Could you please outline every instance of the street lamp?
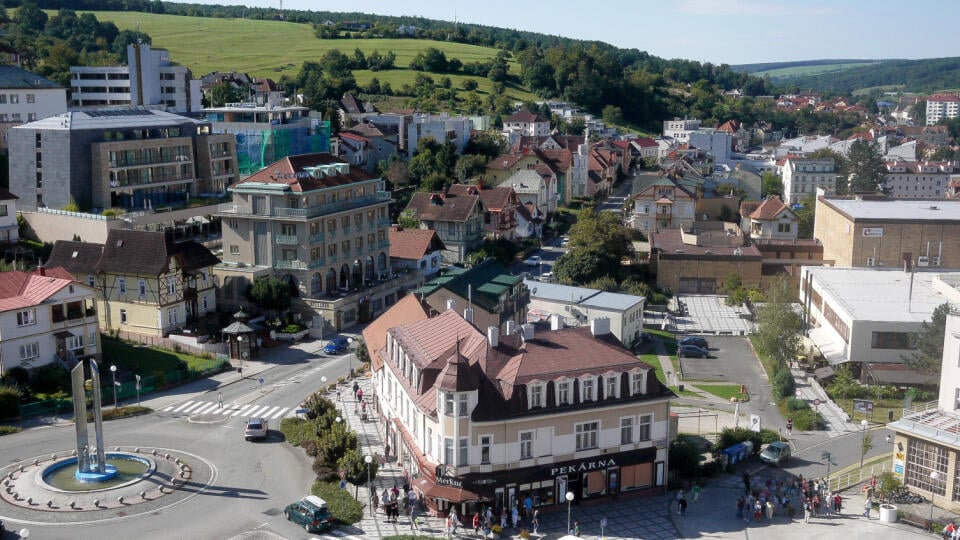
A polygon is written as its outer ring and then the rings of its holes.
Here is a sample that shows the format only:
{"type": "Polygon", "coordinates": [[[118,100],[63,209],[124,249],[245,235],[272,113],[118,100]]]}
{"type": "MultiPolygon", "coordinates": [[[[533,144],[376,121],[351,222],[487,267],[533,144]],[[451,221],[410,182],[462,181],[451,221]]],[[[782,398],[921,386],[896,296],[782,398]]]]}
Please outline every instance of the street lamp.
{"type": "Polygon", "coordinates": [[[243,361],[243,353],[242,348],[243,336],[238,335],[236,339],[237,340],[239,363],[238,373],[242,376],[243,361]]]}
{"type": "Polygon", "coordinates": [[[934,503],[935,491],[937,482],[939,478],[939,474],[937,471],[933,471],[930,473],[931,485],[931,491],[930,519],[931,523],[933,521],[934,503]]]}
{"type": "Polygon", "coordinates": [[[25,539],[29,538],[30,534],[30,530],[26,528],[24,528],[19,531],[19,536],[21,539],[25,539]]]}
{"type": "Polygon", "coordinates": [[[568,508],[567,524],[567,528],[568,534],[570,530],[571,507],[570,505],[574,498],[574,494],[571,490],[565,493],[565,498],[567,502],[568,508]]]}
{"type": "Polygon", "coordinates": [[[354,341],[352,337],[347,338],[348,344],[348,348],[349,354],[348,359],[349,373],[352,378],[353,376],[352,359],[354,354],[353,349],[353,343],[354,341]]]}
{"type": "Polygon", "coordinates": [[[862,472],[865,450],[865,441],[866,429],[869,423],[866,419],[863,419],[860,424],[862,428],[861,456],[860,465],[860,475],[862,479],[862,472]]]}
{"type": "Polygon", "coordinates": [[[115,410],[118,406],[117,395],[117,390],[116,373],[117,369],[116,365],[111,364],[110,368],[112,379],[113,386],[114,404],[115,410]]]}
{"type": "Polygon", "coordinates": [[[364,458],[364,462],[366,463],[367,467],[367,483],[368,491],[369,491],[371,487],[370,472],[370,466],[373,460],[372,456],[368,455],[367,454],[364,458]]]}

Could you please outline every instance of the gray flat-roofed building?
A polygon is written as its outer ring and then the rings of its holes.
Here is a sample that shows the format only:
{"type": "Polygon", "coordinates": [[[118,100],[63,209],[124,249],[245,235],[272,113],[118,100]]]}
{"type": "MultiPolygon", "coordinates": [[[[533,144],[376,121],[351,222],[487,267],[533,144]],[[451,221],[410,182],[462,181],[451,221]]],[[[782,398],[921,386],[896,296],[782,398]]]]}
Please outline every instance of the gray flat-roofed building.
{"type": "Polygon", "coordinates": [[[627,347],[639,339],[643,324],[643,310],[646,301],[645,297],[618,293],[606,292],[594,289],[526,280],[523,282],[530,291],[530,302],[528,312],[528,322],[535,322],[550,315],[558,315],[565,325],[576,326],[585,325],[594,319],[605,317],[610,320],[610,332],[627,347]]]}

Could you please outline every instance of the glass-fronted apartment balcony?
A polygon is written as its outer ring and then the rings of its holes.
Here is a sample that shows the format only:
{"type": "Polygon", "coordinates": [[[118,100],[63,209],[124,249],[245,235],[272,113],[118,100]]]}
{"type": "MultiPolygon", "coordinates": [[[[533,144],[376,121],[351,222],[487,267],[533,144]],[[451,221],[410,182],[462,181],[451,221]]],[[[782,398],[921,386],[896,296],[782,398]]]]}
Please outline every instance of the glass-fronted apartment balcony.
{"type": "Polygon", "coordinates": [[[274,236],[276,244],[291,245],[299,245],[299,240],[298,235],[276,235],[274,236]]]}

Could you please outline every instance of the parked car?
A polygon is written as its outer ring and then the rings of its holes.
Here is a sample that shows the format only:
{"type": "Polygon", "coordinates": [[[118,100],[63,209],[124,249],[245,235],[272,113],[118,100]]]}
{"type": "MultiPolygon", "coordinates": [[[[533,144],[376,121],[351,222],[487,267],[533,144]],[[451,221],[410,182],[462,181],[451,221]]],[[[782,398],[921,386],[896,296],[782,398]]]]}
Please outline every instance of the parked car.
{"type": "Polygon", "coordinates": [[[345,351],[349,348],[349,343],[347,338],[341,337],[336,337],[332,339],[324,346],[323,351],[326,354],[338,354],[345,351]]]}
{"type": "Polygon", "coordinates": [[[541,257],[538,255],[534,255],[529,258],[524,260],[525,265],[534,267],[539,265],[541,262],[541,257]]]}
{"type": "Polygon", "coordinates": [[[791,455],[791,449],[788,443],[780,441],[770,443],[760,454],[760,459],[768,464],[781,465],[789,459],[791,455]]]}
{"type": "Polygon", "coordinates": [[[321,533],[325,531],[329,531],[332,527],[332,518],[327,508],[327,503],[322,499],[313,495],[309,495],[294,503],[287,505],[284,510],[284,515],[286,519],[295,523],[303,526],[308,533],[321,533]]]}
{"type": "Polygon", "coordinates": [[[537,278],[538,281],[549,283],[553,281],[553,273],[548,271],[549,272],[545,272],[539,276],[537,278]]]}
{"type": "Polygon", "coordinates": [[[678,346],[678,357],[691,357],[710,358],[710,351],[700,346],[690,344],[686,344],[678,346]]]}
{"type": "Polygon", "coordinates": [[[707,341],[705,338],[697,336],[692,336],[688,337],[685,337],[679,340],[678,345],[695,345],[702,348],[709,350],[709,346],[707,341]]]}
{"type": "Polygon", "coordinates": [[[560,246],[563,247],[567,247],[569,243],[569,238],[567,237],[563,237],[560,242],[560,246]]]}
{"type": "Polygon", "coordinates": [[[252,417],[247,419],[244,433],[246,441],[255,440],[262,440],[266,439],[268,432],[268,423],[267,419],[258,417],[252,417]]]}

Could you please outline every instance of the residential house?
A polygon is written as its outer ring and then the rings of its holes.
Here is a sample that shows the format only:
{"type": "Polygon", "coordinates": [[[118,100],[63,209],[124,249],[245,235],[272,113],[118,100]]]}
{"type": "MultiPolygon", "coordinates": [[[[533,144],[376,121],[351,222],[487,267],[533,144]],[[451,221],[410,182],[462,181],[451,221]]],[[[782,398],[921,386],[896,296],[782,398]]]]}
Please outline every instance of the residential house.
{"type": "Polygon", "coordinates": [[[746,231],[752,240],[760,242],[770,240],[792,240],[797,238],[799,220],[796,214],[783,203],[777,195],[769,196],[748,214],[742,214],[741,230],[746,231]]]}
{"type": "Polygon", "coordinates": [[[425,306],[430,308],[434,313],[441,313],[449,309],[455,310],[479,328],[495,327],[504,332],[526,322],[530,291],[524,284],[521,277],[512,275],[509,270],[492,259],[487,259],[469,269],[453,266],[442,269],[440,273],[413,292],[425,306]]]}
{"type": "Polygon", "coordinates": [[[738,226],[731,223],[697,222],[695,227],[661,229],[649,235],[651,246],[651,269],[657,274],[657,286],[681,294],[717,294],[728,276],[735,273],[739,276],[745,287],[761,287],[762,254],[755,245],[745,245],[743,236],[738,226]]]}
{"type": "Polygon", "coordinates": [[[7,131],[17,125],[38,120],[67,112],[66,89],[52,81],[13,65],[0,65],[0,149],[7,149],[7,131]]]}
{"type": "Polygon", "coordinates": [[[454,145],[458,154],[462,154],[469,141],[475,124],[470,118],[462,116],[452,116],[446,113],[434,114],[421,113],[411,110],[406,110],[388,114],[371,113],[362,115],[365,121],[373,124],[382,129],[397,131],[399,139],[399,152],[408,157],[412,157],[418,149],[422,140],[426,138],[431,138],[442,144],[449,141],[454,145]]]}
{"type": "Polygon", "coordinates": [[[612,335],[623,344],[629,346],[639,342],[643,327],[643,314],[646,298],[640,296],[602,291],[594,289],[528,280],[523,282],[530,291],[530,301],[527,322],[539,322],[544,319],[556,316],[562,325],[571,326],[588,326],[591,320],[605,318],[609,320],[612,335]]]}
{"type": "MultiPolygon", "coordinates": [[[[834,368],[845,363],[863,383],[899,385],[907,381],[894,378],[883,380],[869,380],[867,364],[903,364],[903,358],[916,352],[913,337],[925,322],[929,322],[935,309],[945,303],[957,304],[960,300],[960,273],[919,272],[908,274],[900,268],[843,268],[820,266],[802,268],[799,295],[808,329],[807,335],[826,361],[834,368]]],[[[907,374],[885,371],[884,375],[895,378],[907,374]]]]}
{"type": "Polygon", "coordinates": [[[630,140],[630,144],[635,150],[641,159],[654,160],[658,159],[658,152],[659,146],[654,139],[646,137],[641,137],[630,140]]]}
{"type": "MultiPolygon", "coordinates": [[[[565,148],[554,148],[555,142],[551,137],[544,142],[545,149],[537,146],[525,146],[515,149],[509,153],[499,156],[488,163],[481,179],[484,184],[494,186],[508,186],[507,180],[517,172],[527,170],[536,171],[549,184],[549,189],[556,193],[556,200],[559,205],[570,198],[570,186],[577,173],[578,163],[571,152],[565,148]]],[[[586,170],[584,161],[581,176],[585,176],[586,170]]]]}
{"type": "Polygon", "coordinates": [[[335,332],[370,320],[394,303],[409,288],[420,282],[419,274],[402,273],[392,277],[389,266],[389,206],[391,199],[383,180],[328,153],[288,156],[231,187],[233,203],[220,205],[218,215],[223,221],[223,263],[217,267],[218,276],[238,279],[234,293],[242,293],[242,286],[264,273],[275,276],[289,284],[295,297],[293,311],[312,323],[312,329],[329,328],[335,332]]]}
{"type": "Polygon", "coordinates": [[[729,134],[732,138],[732,152],[746,152],[750,145],[750,134],[748,130],[744,128],[738,120],[730,119],[718,126],[716,131],[729,134]]]}
{"type": "Polygon", "coordinates": [[[373,381],[381,431],[411,479],[411,486],[423,496],[430,510],[444,516],[455,508],[459,516],[468,516],[482,509],[482,501],[507,510],[529,499],[536,508],[561,510],[568,503],[563,494],[570,493],[575,501],[602,503],[634,496],[664,496],[667,487],[670,401],[676,396],[656,380],[654,368],[640,361],[610,334],[609,321],[597,318],[590,327],[539,330],[530,325],[505,336],[495,327],[482,332],[452,309],[425,320],[414,306],[398,306],[384,315],[385,321],[363,333],[374,368],[373,381]]]}
{"type": "Polygon", "coordinates": [[[435,231],[427,229],[410,229],[394,226],[389,229],[390,257],[391,268],[395,271],[407,269],[417,271],[427,278],[436,274],[441,269],[443,244],[435,231]]]}
{"type": "Polygon", "coordinates": [[[454,184],[448,189],[448,196],[451,192],[456,195],[479,195],[484,209],[483,229],[488,238],[513,240],[517,236],[529,236],[527,235],[518,235],[518,220],[517,211],[523,204],[514,189],[508,186],[488,188],[480,184],[476,185],[454,184]]]}
{"type": "Polygon", "coordinates": [[[14,244],[19,242],[19,226],[17,222],[17,213],[16,200],[19,198],[8,191],[8,190],[0,188],[0,245],[5,244],[14,244]]]}
{"type": "Polygon", "coordinates": [[[671,120],[664,121],[662,137],[674,139],[679,143],[685,143],[689,142],[690,133],[694,132],[700,129],[700,121],[697,119],[685,119],[675,118],[671,120]]]}
{"type": "Polygon", "coordinates": [[[672,228],[689,227],[696,221],[696,210],[697,198],[695,194],[675,180],[668,177],[662,177],[632,197],[632,208],[626,219],[630,226],[647,234],[655,231],[672,228]]]}
{"type": "Polygon", "coordinates": [[[386,126],[380,128],[373,124],[367,123],[360,123],[339,133],[340,141],[339,148],[344,159],[352,164],[361,166],[370,174],[375,173],[379,164],[390,159],[398,154],[398,133],[386,126]]]}
{"type": "Polygon", "coordinates": [[[503,133],[511,142],[511,146],[520,136],[537,137],[549,136],[550,132],[550,119],[541,117],[525,108],[522,108],[517,112],[503,119],[503,133]]]}
{"type": "Polygon", "coordinates": [[[949,132],[946,125],[927,125],[923,126],[899,126],[899,130],[902,135],[921,142],[933,147],[945,146],[949,141],[949,132]]]}
{"type": "Polygon", "coordinates": [[[836,191],[838,179],[838,172],[836,164],[832,158],[814,158],[788,157],[784,163],[782,173],[784,200],[787,204],[793,204],[808,196],[813,196],[820,188],[831,191],[836,191]]]}
{"type": "Polygon", "coordinates": [[[945,197],[950,180],[960,173],[960,165],[956,162],[906,161],[889,161],[885,163],[884,186],[889,191],[889,195],[894,198],[921,199],[941,199],[945,197]]]}
{"type": "Polygon", "coordinates": [[[516,172],[501,183],[500,187],[513,189],[522,204],[532,203],[546,216],[556,212],[558,197],[555,178],[548,174],[534,169],[524,169],[516,172]]]}
{"type": "Polygon", "coordinates": [[[135,334],[163,336],[181,328],[200,327],[199,321],[206,315],[215,313],[217,304],[212,268],[220,262],[208,249],[193,241],[174,243],[173,231],[155,232],[111,229],[104,245],[69,241],[57,241],[47,264],[62,266],[76,279],[97,290],[97,310],[102,331],[118,331],[135,334]]]}
{"type": "Polygon", "coordinates": [[[61,362],[71,367],[84,358],[99,358],[102,352],[97,324],[97,313],[93,289],[72,279],[68,273],[59,268],[42,267],[33,272],[11,271],[0,273],[0,374],[5,375],[9,369],[16,367],[28,369],[40,367],[55,362],[61,362]]]}
{"type": "Polygon", "coordinates": [[[33,211],[40,207],[61,208],[75,202],[83,210],[117,208],[142,211],[154,208],[186,206],[190,199],[203,194],[224,193],[227,186],[238,179],[236,147],[232,136],[211,134],[211,123],[159,110],[145,109],[95,110],[70,112],[14,127],[8,133],[10,164],[10,190],[20,198],[19,209],[33,211]]]}
{"type": "Polygon", "coordinates": [[[483,222],[484,218],[484,208],[480,196],[471,194],[461,195],[445,193],[434,193],[418,192],[413,194],[412,198],[401,214],[401,224],[405,219],[416,220],[424,228],[436,231],[444,246],[443,261],[450,264],[466,262],[467,253],[480,245],[484,236],[483,222]]]}
{"type": "Polygon", "coordinates": [[[942,360],[939,379],[939,392],[937,401],[917,404],[904,409],[900,419],[885,426],[895,433],[888,445],[892,448],[891,470],[898,480],[910,490],[929,498],[931,503],[952,513],[960,512],[960,500],[954,495],[960,488],[960,462],[960,441],[953,435],[960,430],[960,390],[957,383],[960,379],[960,368],[957,364],[957,359],[960,355],[960,308],[953,304],[946,319],[942,360]]]}
{"type": "Polygon", "coordinates": [[[620,162],[614,152],[600,148],[590,148],[589,155],[587,163],[588,171],[584,195],[589,197],[600,198],[605,196],[610,193],[616,181],[620,162]]]}
{"type": "Polygon", "coordinates": [[[337,108],[341,121],[341,125],[347,126],[354,122],[362,122],[365,117],[379,112],[372,102],[364,101],[356,97],[353,93],[347,92],[342,97],[337,103],[337,108]]]}

